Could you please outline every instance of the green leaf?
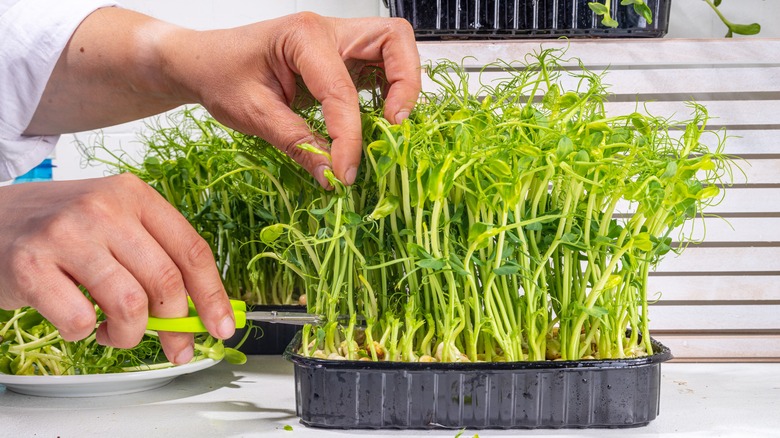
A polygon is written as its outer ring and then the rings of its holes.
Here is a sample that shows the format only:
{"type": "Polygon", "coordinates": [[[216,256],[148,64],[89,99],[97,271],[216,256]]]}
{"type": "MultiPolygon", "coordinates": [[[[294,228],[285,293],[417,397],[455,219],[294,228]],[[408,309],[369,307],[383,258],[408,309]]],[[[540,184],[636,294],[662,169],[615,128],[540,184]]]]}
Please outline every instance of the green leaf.
{"type": "Polygon", "coordinates": [[[564,135],[559,139],[556,150],[556,158],[560,161],[564,161],[568,156],[568,155],[574,151],[574,145],[572,140],[568,137],[564,135]]]}
{"type": "Polygon", "coordinates": [[[372,152],[376,151],[384,154],[391,150],[390,143],[389,141],[383,139],[381,140],[377,140],[369,144],[366,148],[367,150],[372,152]]]}
{"type": "Polygon", "coordinates": [[[601,22],[604,26],[612,28],[617,28],[619,24],[618,22],[610,17],[606,16],[605,15],[601,22]]]}
{"type": "Polygon", "coordinates": [[[399,207],[400,203],[400,199],[396,196],[391,194],[382,199],[376,206],[368,218],[375,221],[385,217],[389,215],[395,211],[399,207]]]}
{"type": "Polygon", "coordinates": [[[575,164],[574,168],[577,173],[581,175],[586,175],[589,168],[588,164],[590,163],[590,156],[585,149],[580,149],[575,155],[573,160],[575,164]]]}
{"type": "Polygon", "coordinates": [[[410,254],[418,258],[427,259],[433,259],[433,256],[429,253],[421,246],[417,244],[413,243],[407,243],[407,249],[410,254]]]}
{"type": "Polygon", "coordinates": [[[653,17],[651,9],[647,5],[643,3],[638,3],[642,0],[636,0],[638,2],[634,4],[633,9],[637,14],[641,16],[646,20],[648,24],[653,24],[653,17]]]}
{"type": "Polygon", "coordinates": [[[434,270],[440,270],[444,268],[447,264],[444,260],[430,258],[428,259],[423,259],[419,260],[416,264],[420,267],[429,269],[434,270]]]}
{"type": "Polygon", "coordinates": [[[286,431],[293,431],[293,427],[290,425],[284,425],[283,428],[286,431]]]}
{"type": "Polygon", "coordinates": [[[11,361],[12,361],[11,357],[7,355],[3,355],[0,359],[0,373],[7,374],[12,374],[11,365],[11,361]]]}
{"type": "Polygon", "coordinates": [[[654,253],[659,256],[662,256],[668,253],[671,249],[671,245],[672,241],[671,237],[665,237],[664,239],[658,240],[655,244],[655,248],[654,253]]]}
{"type": "Polygon", "coordinates": [[[604,286],[604,289],[607,290],[615,288],[619,286],[623,283],[623,278],[619,275],[611,274],[613,275],[610,275],[607,281],[604,286]]]}
{"type": "Polygon", "coordinates": [[[281,224],[274,224],[263,228],[259,235],[262,242],[270,245],[276,241],[284,232],[284,226],[281,224]]]}
{"type": "Polygon", "coordinates": [[[491,229],[494,225],[480,222],[478,222],[469,227],[468,240],[472,242],[476,241],[482,234],[491,229]]]}
{"type": "Polygon", "coordinates": [[[649,233],[643,232],[634,237],[633,242],[633,246],[638,249],[645,252],[650,252],[653,248],[653,244],[650,237],[649,233]]]}
{"type": "Polygon", "coordinates": [[[741,35],[746,35],[746,36],[759,34],[761,30],[761,25],[757,23],[745,24],[733,24],[733,23],[728,26],[730,32],[735,33],[741,35]]]}
{"type": "Polygon", "coordinates": [[[160,162],[157,157],[149,157],[144,160],[144,168],[147,173],[154,179],[159,179],[164,176],[160,162]]]}
{"type": "Polygon", "coordinates": [[[454,156],[452,154],[448,154],[445,159],[431,170],[428,182],[428,198],[432,201],[440,200],[445,197],[449,189],[454,182],[451,166],[454,160],[454,156]]]}
{"type": "Polygon", "coordinates": [[[344,213],[344,219],[346,224],[349,225],[357,225],[363,222],[363,221],[362,217],[358,214],[354,212],[349,211],[344,213]]]}
{"type": "Polygon", "coordinates": [[[500,159],[490,161],[490,169],[497,175],[507,178],[511,178],[514,174],[512,170],[503,159],[500,159]]]}
{"type": "Polygon", "coordinates": [[[277,217],[275,216],[268,210],[264,207],[259,205],[255,206],[253,210],[256,216],[268,222],[276,221],[277,217]]]}
{"type": "Polygon", "coordinates": [[[600,318],[608,314],[609,313],[607,309],[603,307],[599,306],[592,306],[594,307],[590,308],[583,307],[583,311],[588,315],[595,318],[600,318]]]}
{"type": "Polygon", "coordinates": [[[225,350],[225,359],[228,363],[238,365],[244,365],[247,361],[247,356],[242,352],[238,350],[232,348],[226,347],[225,350]]]}
{"type": "Polygon", "coordinates": [[[712,198],[716,196],[720,193],[720,189],[715,185],[709,185],[701,190],[696,194],[696,198],[700,200],[712,198]]]}
{"type": "Polygon", "coordinates": [[[644,115],[634,112],[629,117],[632,124],[640,133],[647,136],[650,132],[648,121],[644,115]]]}
{"type": "Polygon", "coordinates": [[[378,179],[386,176],[390,171],[395,163],[395,161],[390,157],[386,155],[382,155],[377,162],[376,176],[378,179]]]}
{"type": "Polygon", "coordinates": [[[448,261],[449,266],[452,271],[459,275],[463,276],[467,276],[468,272],[466,271],[462,262],[458,257],[453,254],[451,254],[448,261]]]}
{"type": "Polygon", "coordinates": [[[540,222],[534,222],[524,226],[525,229],[531,231],[541,231],[543,228],[543,224],[540,222]]]}
{"type": "Polygon", "coordinates": [[[580,98],[578,94],[570,91],[565,93],[561,97],[559,102],[561,108],[566,109],[572,107],[578,103],[580,98]]]}
{"type": "Polygon", "coordinates": [[[551,84],[549,90],[545,94],[542,100],[542,103],[545,108],[552,109],[556,106],[560,97],[560,87],[556,84],[551,84]]]}
{"type": "Polygon", "coordinates": [[[321,216],[328,212],[332,207],[335,203],[337,199],[336,197],[332,197],[329,202],[326,206],[321,208],[317,208],[309,210],[310,213],[316,216],[321,216]]]}
{"type": "Polygon", "coordinates": [[[608,123],[603,120],[595,120],[588,123],[587,122],[586,129],[587,129],[591,131],[602,131],[607,132],[611,130],[611,128],[608,123]]]}
{"type": "Polygon", "coordinates": [[[520,271],[520,266],[513,262],[509,262],[499,267],[494,269],[493,272],[496,275],[511,275],[515,274],[520,271]]]}
{"type": "Polygon", "coordinates": [[[601,131],[592,131],[587,138],[585,143],[592,149],[598,148],[604,139],[604,133],[601,131]]]}
{"type": "Polygon", "coordinates": [[[596,14],[599,15],[603,15],[608,14],[609,11],[605,5],[601,3],[595,2],[589,2],[588,5],[591,10],[596,14]]]}
{"type": "Polygon", "coordinates": [[[242,167],[264,167],[263,163],[256,157],[250,154],[240,151],[235,153],[234,158],[233,156],[234,161],[242,167]]]}
{"type": "Polygon", "coordinates": [[[673,161],[670,161],[667,165],[665,170],[663,174],[661,175],[661,179],[667,179],[671,178],[675,176],[677,172],[677,163],[673,161]]]}

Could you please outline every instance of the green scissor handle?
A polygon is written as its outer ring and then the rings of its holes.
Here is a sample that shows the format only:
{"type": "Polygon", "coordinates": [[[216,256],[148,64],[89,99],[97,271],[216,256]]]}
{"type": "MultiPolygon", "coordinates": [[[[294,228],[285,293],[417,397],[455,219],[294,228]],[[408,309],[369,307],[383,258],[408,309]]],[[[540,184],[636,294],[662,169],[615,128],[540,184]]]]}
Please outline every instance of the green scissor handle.
{"type": "MultiPolygon", "coordinates": [[[[146,329],[157,331],[195,333],[204,333],[208,331],[199,316],[192,300],[188,297],[188,317],[167,318],[148,317],[146,329]]],[[[246,325],[246,302],[239,300],[230,300],[236,320],[236,328],[244,328],[246,325]]]]}

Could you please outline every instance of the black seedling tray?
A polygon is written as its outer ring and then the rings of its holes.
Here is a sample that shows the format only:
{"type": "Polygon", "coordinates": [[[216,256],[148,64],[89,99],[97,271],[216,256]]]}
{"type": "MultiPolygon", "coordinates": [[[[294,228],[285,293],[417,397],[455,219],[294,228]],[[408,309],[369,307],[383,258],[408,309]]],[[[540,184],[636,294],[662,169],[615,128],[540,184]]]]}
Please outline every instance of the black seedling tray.
{"type": "Polygon", "coordinates": [[[660,400],[660,364],[672,358],[668,348],[653,340],[655,353],[649,357],[617,360],[556,361],[497,363],[410,363],[324,360],[304,357],[296,353],[300,345],[300,333],[285,352],[285,357],[294,363],[297,413],[304,425],[327,428],[368,429],[496,428],[501,429],[528,428],[618,428],[646,425],[658,416],[660,400]]]}
{"type": "MultiPolygon", "coordinates": [[[[250,331],[249,338],[237,349],[248,355],[282,355],[299,330],[300,326],[279,323],[259,322],[248,322],[247,328],[237,329],[233,337],[225,341],[225,345],[229,347],[235,347],[247,331],[250,331]]],[[[274,311],[307,313],[306,306],[294,305],[248,305],[246,311],[274,311]]]]}
{"type": "Polygon", "coordinates": [[[661,37],[667,33],[671,0],[645,0],[653,15],[653,22],[649,23],[629,6],[620,6],[620,0],[611,0],[611,9],[619,25],[616,29],[601,25],[601,18],[592,12],[588,6],[589,0],[385,0],[391,16],[403,18],[412,23],[417,40],[459,39],[489,39],[583,37],[661,37]]]}

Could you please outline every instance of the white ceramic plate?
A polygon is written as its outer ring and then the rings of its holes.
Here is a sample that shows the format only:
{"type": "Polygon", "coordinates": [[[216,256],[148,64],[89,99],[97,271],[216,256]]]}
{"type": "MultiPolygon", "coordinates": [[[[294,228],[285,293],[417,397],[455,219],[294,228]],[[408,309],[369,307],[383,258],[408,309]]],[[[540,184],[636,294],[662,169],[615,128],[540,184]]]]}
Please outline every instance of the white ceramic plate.
{"type": "Polygon", "coordinates": [[[8,390],[21,394],[51,397],[84,397],[103,396],[132,393],[161,387],[179,376],[202,370],[215,365],[219,362],[211,359],[204,359],[199,361],[164,369],[121,373],[63,376],[23,376],[9,375],[0,373],[0,384],[5,385],[8,390]]]}

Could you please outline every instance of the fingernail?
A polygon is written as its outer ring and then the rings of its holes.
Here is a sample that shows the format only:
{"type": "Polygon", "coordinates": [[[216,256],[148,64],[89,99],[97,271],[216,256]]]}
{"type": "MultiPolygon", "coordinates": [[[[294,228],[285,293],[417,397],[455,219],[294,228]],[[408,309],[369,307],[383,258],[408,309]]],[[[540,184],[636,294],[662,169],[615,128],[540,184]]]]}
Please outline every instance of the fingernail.
{"type": "Polygon", "coordinates": [[[174,358],[173,362],[178,365],[189,363],[192,359],[194,355],[194,350],[192,345],[188,345],[188,346],[181,350],[174,358]]]}
{"type": "Polygon", "coordinates": [[[351,167],[346,171],[345,176],[345,184],[348,185],[352,185],[354,182],[356,178],[357,172],[357,168],[355,167],[351,167]]]}
{"type": "Polygon", "coordinates": [[[225,316],[219,324],[217,328],[219,338],[224,339],[228,339],[234,334],[235,330],[235,321],[229,316],[225,316]]]}
{"type": "Polygon", "coordinates": [[[330,167],[326,165],[320,165],[315,169],[314,174],[315,179],[320,183],[323,188],[330,189],[330,183],[327,179],[324,174],[326,170],[330,169],[330,167]]]}
{"type": "Polygon", "coordinates": [[[409,117],[410,112],[407,110],[402,110],[397,113],[395,118],[396,124],[400,124],[401,122],[409,117]]]}

